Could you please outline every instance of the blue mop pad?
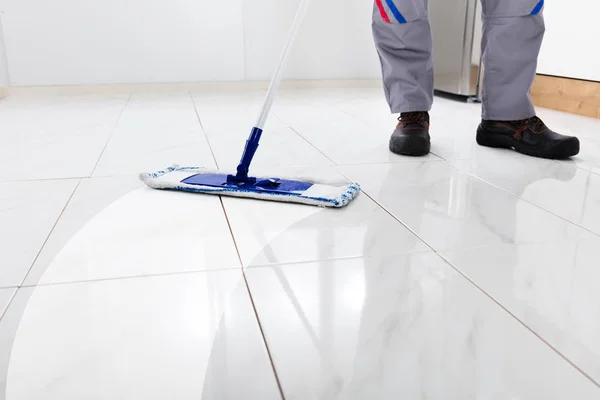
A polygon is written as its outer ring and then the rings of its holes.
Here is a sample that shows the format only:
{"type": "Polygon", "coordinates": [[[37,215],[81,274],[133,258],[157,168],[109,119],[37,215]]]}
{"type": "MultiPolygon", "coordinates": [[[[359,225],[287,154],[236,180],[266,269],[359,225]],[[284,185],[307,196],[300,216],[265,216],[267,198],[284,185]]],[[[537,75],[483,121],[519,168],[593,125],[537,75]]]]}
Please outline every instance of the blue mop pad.
{"type": "Polygon", "coordinates": [[[140,174],[140,178],[147,186],[157,189],[221,195],[293,203],[298,203],[323,207],[331,207],[340,208],[346,206],[356,197],[360,190],[359,184],[340,181],[316,182],[300,178],[246,178],[242,180],[235,180],[235,176],[223,174],[217,171],[196,167],[180,167],[175,164],[163,170],[140,174]]]}

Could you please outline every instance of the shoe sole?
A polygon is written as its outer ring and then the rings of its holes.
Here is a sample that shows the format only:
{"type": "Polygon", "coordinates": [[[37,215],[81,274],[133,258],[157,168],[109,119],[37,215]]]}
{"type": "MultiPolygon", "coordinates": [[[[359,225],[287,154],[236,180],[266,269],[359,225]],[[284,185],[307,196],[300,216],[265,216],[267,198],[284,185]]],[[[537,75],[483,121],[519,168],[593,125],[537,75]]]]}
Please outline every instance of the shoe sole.
{"type": "Polygon", "coordinates": [[[572,157],[578,154],[580,150],[580,143],[577,138],[571,137],[556,143],[549,147],[542,149],[533,148],[524,144],[513,138],[502,135],[491,134],[480,128],[477,132],[476,140],[478,144],[485,147],[513,149],[519,153],[538,158],[553,159],[564,159],[572,157]]]}
{"type": "Polygon", "coordinates": [[[389,147],[390,151],[396,154],[406,156],[419,157],[428,155],[430,151],[430,141],[424,139],[416,138],[404,138],[404,140],[400,140],[392,138],[390,140],[389,147]]]}

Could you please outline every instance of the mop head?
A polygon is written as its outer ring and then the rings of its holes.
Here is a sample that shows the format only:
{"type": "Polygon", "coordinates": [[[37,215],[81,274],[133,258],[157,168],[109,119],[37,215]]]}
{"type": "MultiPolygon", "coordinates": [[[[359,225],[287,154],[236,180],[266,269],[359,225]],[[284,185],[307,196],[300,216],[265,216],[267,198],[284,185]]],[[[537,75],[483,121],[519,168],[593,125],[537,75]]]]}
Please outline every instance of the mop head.
{"type": "Polygon", "coordinates": [[[257,178],[257,184],[238,185],[231,183],[227,183],[227,175],[214,170],[210,170],[198,167],[180,167],[175,164],[163,170],[140,174],[140,179],[148,186],[155,189],[179,191],[239,197],[311,205],[315,206],[341,208],[350,203],[359,194],[360,186],[356,183],[351,183],[340,181],[317,182],[301,178],[279,178],[275,180],[268,178],[257,178]]]}

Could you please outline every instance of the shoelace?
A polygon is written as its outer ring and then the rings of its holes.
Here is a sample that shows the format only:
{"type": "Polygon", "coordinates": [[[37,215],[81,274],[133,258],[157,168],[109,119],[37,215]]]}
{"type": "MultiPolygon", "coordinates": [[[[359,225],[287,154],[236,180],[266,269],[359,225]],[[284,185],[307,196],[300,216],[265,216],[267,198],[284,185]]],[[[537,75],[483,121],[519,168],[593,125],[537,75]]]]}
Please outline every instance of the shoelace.
{"type": "Polygon", "coordinates": [[[538,126],[545,126],[545,124],[539,117],[535,116],[528,119],[522,120],[509,121],[509,123],[516,125],[519,125],[526,124],[529,122],[533,123],[538,126]]]}
{"type": "Polygon", "coordinates": [[[516,125],[519,125],[519,129],[515,132],[514,138],[517,140],[521,137],[522,133],[526,131],[529,127],[529,123],[533,123],[534,125],[542,127],[546,125],[545,124],[539,117],[535,116],[533,117],[528,119],[517,121],[512,121],[510,122],[516,125]]]}
{"type": "Polygon", "coordinates": [[[545,126],[545,124],[539,117],[535,116],[530,119],[534,124],[535,124],[539,126],[545,126]]]}
{"type": "Polygon", "coordinates": [[[407,113],[402,113],[399,119],[399,122],[404,125],[408,125],[408,124],[420,122],[424,115],[424,113],[422,112],[409,112],[407,113]]]}

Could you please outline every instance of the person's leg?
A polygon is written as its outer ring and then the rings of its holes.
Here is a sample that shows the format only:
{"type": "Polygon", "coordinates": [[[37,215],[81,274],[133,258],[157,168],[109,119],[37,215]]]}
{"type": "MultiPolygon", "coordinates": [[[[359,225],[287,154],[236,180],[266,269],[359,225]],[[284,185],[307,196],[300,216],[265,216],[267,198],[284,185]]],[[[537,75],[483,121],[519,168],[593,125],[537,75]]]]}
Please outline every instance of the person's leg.
{"type": "Polygon", "coordinates": [[[422,111],[430,111],[433,99],[433,78],[432,41],[431,30],[427,16],[427,0],[376,0],[374,5],[372,29],[376,47],[381,63],[383,79],[386,97],[392,113],[400,113],[422,111]]]}
{"type": "Polygon", "coordinates": [[[396,153],[408,155],[423,155],[428,153],[430,148],[428,131],[429,119],[427,113],[431,108],[433,100],[433,79],[432,38],[427,11],[427,0],[374,0],[372,29],[375,43],[380,60],[385,93],[391,112],[401,114],[400,122],[390,141],[390,149],[396,153]]]}
{"type": "Polygon", "coordinates": [[[543,12],[544,0],[482,0],[484,22],[483,27],[482,50],[484,67],[482,121],[478,131],[477,139],[480,145],[513,148],[527,155],[549,158],[563,158],[575,155],[579,150],[579,142],[576,138],[563,136],[549,130],[537,116],[529,93],[536,75],[538,58],[545,31],[543,12]]]}
{"type": "Polygon", "coordinates": [[[531,100],[530,91],[536,74],[538,58],[545,30],[544,20],[541,10],[537,8],[540,0],[482,0],[484,18],[482,48],[484,67],[484,78],[482,95],[483,99],[483,118],[490,120],[520,120],[535,117],[535,110],[531,100]]]}

